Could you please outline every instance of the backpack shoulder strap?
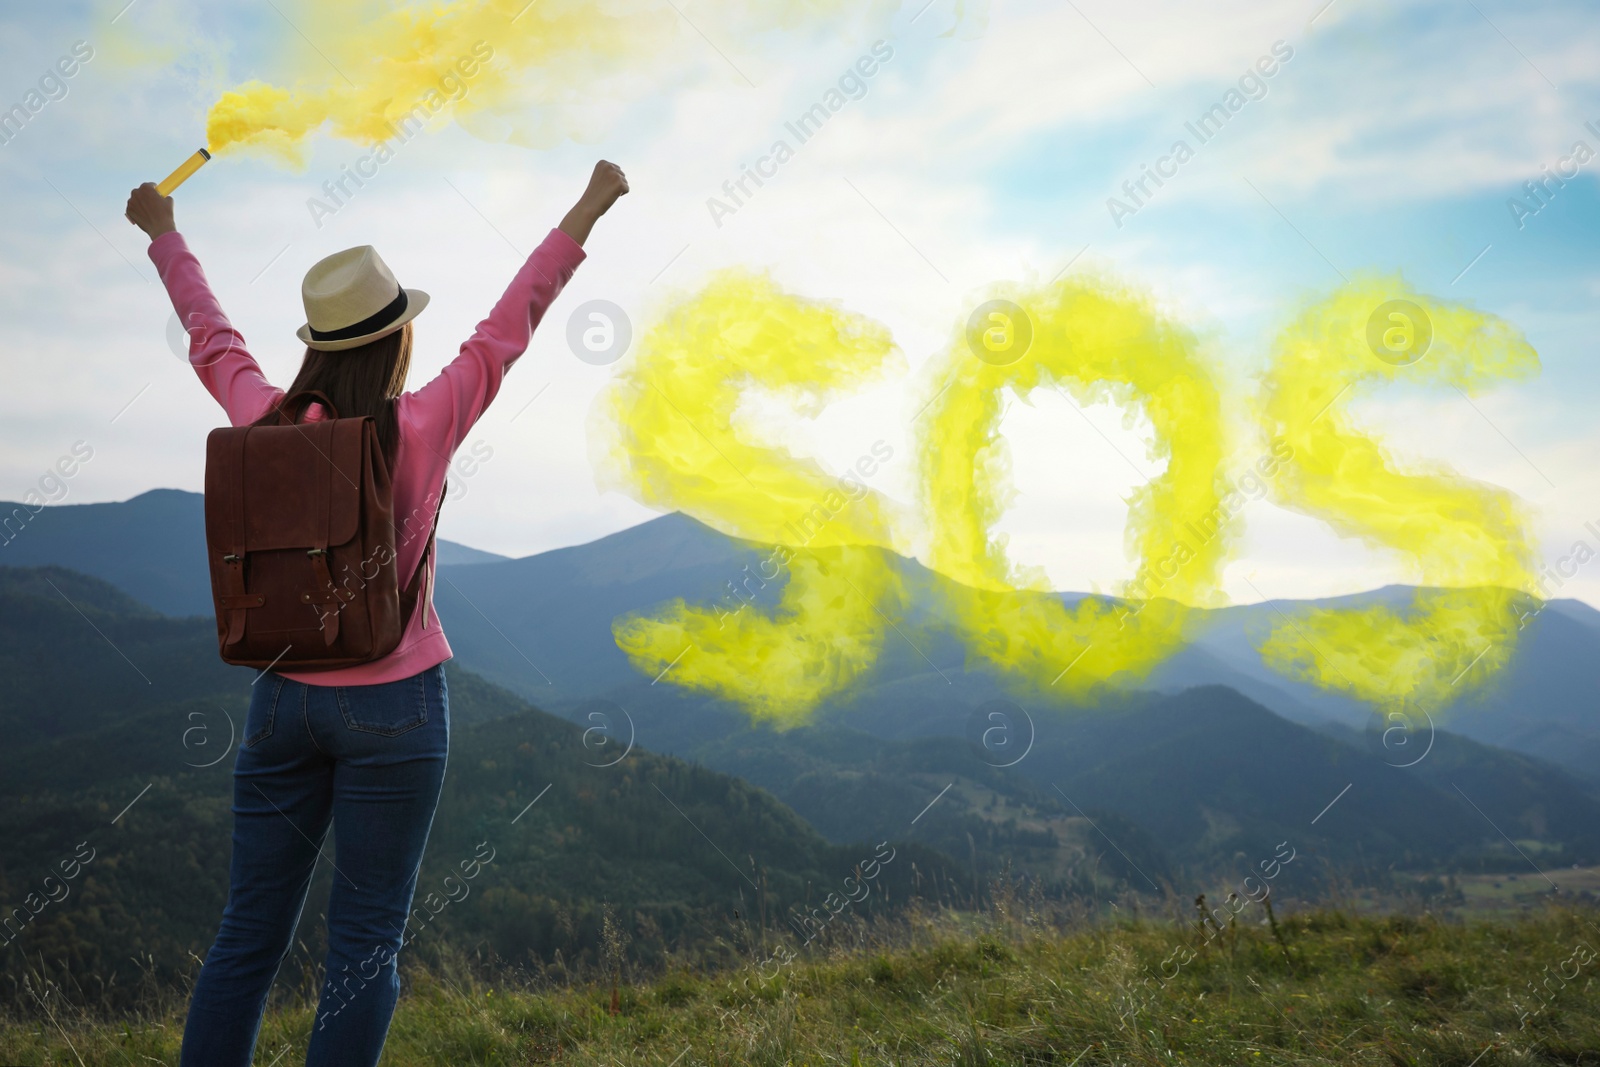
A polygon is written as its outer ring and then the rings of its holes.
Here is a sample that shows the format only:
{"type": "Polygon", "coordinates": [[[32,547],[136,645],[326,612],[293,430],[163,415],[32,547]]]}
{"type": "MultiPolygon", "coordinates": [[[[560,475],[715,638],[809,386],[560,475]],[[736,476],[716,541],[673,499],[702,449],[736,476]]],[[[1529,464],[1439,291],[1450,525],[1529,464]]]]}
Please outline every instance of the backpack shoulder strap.
{"type": "Polygon", "coordinates": [[[424,587],[428,579],[430,558],[434,553],[438,523],[443,505],[443,497],[441,496],[428,539],[416,570],[407,586],[400,591],[401,620],[402,630],[407,626],[419,600],[424,606],[424,627],[428,625],[427,606],[431,601],[431,585],[424,587]]]}
{"type": "Polygon", "coordinates": [[[292,424],[309,404],[314,401],[320,404],[326,409],[328,419],[338,419],[340,415],[336,407],[321,390],[305,389],[283,396],[266,414],[264,418],[275,416],[276,424],[284,425],[292,424]]]}

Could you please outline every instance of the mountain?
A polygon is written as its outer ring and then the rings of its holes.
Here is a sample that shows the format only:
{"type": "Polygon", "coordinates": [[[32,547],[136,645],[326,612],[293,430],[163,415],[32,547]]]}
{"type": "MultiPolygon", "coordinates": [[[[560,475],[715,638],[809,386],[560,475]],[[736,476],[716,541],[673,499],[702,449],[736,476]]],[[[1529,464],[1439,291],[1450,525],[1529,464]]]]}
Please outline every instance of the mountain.
{"type": "MultiPolygon", "coordinates": [[[[759,546],[725,536],[685,516],[673,513],[587,544],[464,571],[445,569],[435,598],[459,656],[490,679],[558,709],[596,697],[619,701],[624,693],[647,710],[666,699],[661,685],[639,677],[610,637],[613,618],[681,597],[691,604],[712,604],[765,555],[759,546]]],[[[1510,665],[1494,682],[1435,712],[1433,728],[1538,757],[1600,785],[1600,723],[1593,694],[1600,692],[1600,614],[1577,602],[1554,601],[1527,625],[1510,665]]],[[[1415,590],[1390,587],[1356,597],[1238,606],[1204,612],[1193,641],[1160,665],[1146,684],[1168,694],[1204,685],[1226,685],[1288,719],[1320,729],[1336,724],[1366,730],[1377,718],[1371,706],[1277,673],[1264,664],[1256,648],[1284,612],[1307,608],[1408,602],[1415,590]]],[[[933,609],[947,580],[915,562],[884,552],[884,560],[910,591],[915,647],[903,632],[890,633],[883,656],[863,686],[844,699],[825,702],[816,715],[877,734],[926,729],[928,711],[961,690],[967,710],[1006,693],[989,672],[967,670],[964,647],[944,634],[933,609]],[[915,709],[905,723],[886,722],[886,705],[915,709]],[[964,687],[958,679],[976,674],[976,685],[964,687]],[[878,699],[896,689],[897,700],[878,699]]],[[[756,591],[753,608],[768,608],[777,601],[778,585],[756,591]]],[[[678,741],[669,734],[650,743],[669,747],[678,741]]]]}
{"type": "MultiPolygon", "coordinates": [[[[962,644],[939,624],[941,576],[893,553],[880,553],[910,591],[907,624],[890,635],[874,671],[848,694],[824,703],[802,731],[755,727],[737,707],[635,672],[610,636],[614,618],[680,597],[695,603],[712,603],[764,555],[760,546],[726,536],[684,515],[671,514],[586,544],[519,559],[441,566],[435,599],[461,666],[583,726],[605,721],[651,751],[683,756],[765,787],[833,840],[856,827],[878,828],[877,804],[950,790],[915,827],[917,838],[980,870],[1020,857],[1067,886],[1073,862],[1051,852],[1050,837],[1071,856],[1088,856],[1109,837],[1141,867],[1175,870],[1261,851],[1298,832],[1333,863],[1372,859],[1424,866],[1501,863],[1511,840],[1541,840],[1569,861],[1594,849],[1588,826],[1600,760],[1587,761],[1581,742],[1591,736],[1591,676],[1600,663],[1600,614],[1574,602],[1553,602],[1528,626],[1502,692],[1482,693],[1439,716],[1440,727],[1410,740],[1428,757],[1409,768],[1370,733],[1371,710],[1274,674],[1262,666],[1254,645],[1283,603],[1226,608],[1208,613],[1196,639],[1163,664],[1150,681],[1156,692],[1120,694],[1091,709],[1041,695],[1018,706],[998,675],[968,661],[962,644]],[[1032,733],[1028,758],[1000,776],[981,759],[954,766],[982,713],[998,702],[1032,733]],[[1103,831],[1108,815],[1125,821],[1130,847],[1103,831]]],[[[1402,603],[1413,591],[1392,586],[1354,600],[1402,603]]],[[[755,592],[757,610],[776,601],[778,583],[755,592]]],[[[144,522],[132,509],[118,522],[144,522]]]]}
{"type": "MultiPolygon", "coordinates": [[[[181,981],[213,936],[226,895],[232,754],[255,672],[219,663],[210,619],[161,617],[103,581],[60,568],[0,568],[0,720],[9,742],[0,751],[0,899],[7,905],[0,969],[16,980],[29,967],[63,968],[88,996],[133,997],[142,966],[181,981]]],[[[958,867],[905,833],[832,844],[765,791],[717,771],[634,747],[617,759],[599,736],[536,708],[451,663],[447,668],[452,726],[451,764],[417,891],[452,898],[421,944],[477,947],[518,967],[600,958],[605,909],[618,915],[643,960],[728,953],[834,891],[873,856],[891,855],[857,914],[900,907],[936,884],[954,895],[970,884],[958,867]],[[493,853],[463,897],[459,871],[493,853]]],[[[297,966],[320,960],[322,933],[310,922],[300,931],[297,966]]],[[[325,863],[314,881],[311,916],[326,898],[329,870],[325,863]]]]}
{"type": "MultiPolygon", "coordinates": [[[[436,601],[461,662],[493,681],[553,709],[569,709],[585,699],[605,698],[635,674],[610,637],[614,617],[681,597],[692,603],[714,603],[765,553],[676,512],[585,544],[512,560],[442,541],[436,601]]],[[[211,611],[200,494],[155,489],[121,503],[51,506],[34,514],[20,505],[2,505],[5,564],[27,566],[57,564],[103,578],[143,603],[167,615],[207,615],[211,611]]],[[[1600,721],[1593,696],[1600,687],[1600,613],[1578,601],[1552,600],[1524,631],[1511,665],[1490,685],[1434,712],[1435,723],[1466,737],[1548,760],[1600,785],[1600,721]]],[[[1337,724],[1361,730],[1373,723],[1374,711],[1358,701],[1282,676],[1264,665],[1255,648],[1282,613],[1301,608],[1407,602],[1416,590],[1393,586],[1352,597],[1236,606],[1206,612],[1194,640],[1158,667],[1147,684],[1169,693],[1200,685],[1227,685],[1288,719],[1323,730],[1337,724]]],[[[896,637],[870,683],[877,686],[927,673],[931,661],[948,676],[964,662],[964,649],[950,639],[913,651],[896,637]]],[[[914,589],[914,599],[934,603],[944,579],[912,561],[885,552],[885,561],[914,589]]],[[[756,593],[756,606],[775,602],[777,584],[756,593]]],[[[935,676],[925,696],[951,691],[947,679],[935,676]]],[[[880,734],[890,727],[855,720],[851,726],[880,734]]],[[[712,714],[708,729],[740,719],[712,714]]],[[[670,749],[677,739],[665,734],[651,743],[670,749]]],[[[1069,604],[1082,594],[1060,594],[1069,604]]],[[[821,719],[841,709],[822,708],[821,719]]]]}
{"type": "Polygon", "coordinates": [[[511,558],[500,554],[485,551],[442,539],[437,539],[436,546],[439,566],[469,566],[475,564],[507,561],[511,558]]]}
{"type": "MultiPolygon", "coordinates": [[[[1522,632],[1509,665],[1485,685],[1446,706],[1430,711],[1434,724],[1471,739],[1551,761],[1591,781],[1600,784],[1600,719],[1596,701],[1600,678],[1600,613],[1578,601],[1554,600],[1537,613],[1522,632]]],[[[1277,674],[1263,664],[1254,650],[1284,615],[1306,607],[1357,609],[1378,603],[1392,606],[1409,604],[1417,591],[1410,587],[1391,586],[1361,594],[1308,602],[1272,601],[1211,611],[1194,644],[1157,671],[1156,684],[1168,691],[1219,680],[1249,693],[1287,717],[1311,724],[1332,722],[1362,730],[1375,721],[1374,709],[1358,701],[1277,674]]]]}
{"type": "Polygon", "coordinates": [[[1107,854],[1118,874],[1142,890],[1153,889],[1171,874],[1227,867],[1239,856],[1268,858],[1283,840],[1347,870],[1366,864],[1402,869],[1473,870],[1525,865],[1503,833],[1527,850],[1529,840],[1552,846],[1540,864],[1586,862],[1600,854],[1600,802],[1589,784],[1538,760],[1439,731],[1427,758],[1408,768],[1397,767],[1362,733],[1346,730],[1319,731],[1291,722],[1226,687],[1212,686],[1175,694],[1138,693],[1110,708],[1034,707],[1025,727],[1032,743],[1011,767],[995,767],[992,754],[966,738],[934,734],[885,739],[831,724],[780,733],[761,727],[693,747],[695,758],[767,788],[826,834],[881,831],[890,799],[907,792],[929,794],[951,784],[951,792],[921,820],[916,837],[959,859],[968,833],[975,834],[980,856],[1064,877],[1041,834],[1081,855],[1107,854]],[[1122,830],[1109,830],[1105,814],[1114,813],[1122,830]]]}

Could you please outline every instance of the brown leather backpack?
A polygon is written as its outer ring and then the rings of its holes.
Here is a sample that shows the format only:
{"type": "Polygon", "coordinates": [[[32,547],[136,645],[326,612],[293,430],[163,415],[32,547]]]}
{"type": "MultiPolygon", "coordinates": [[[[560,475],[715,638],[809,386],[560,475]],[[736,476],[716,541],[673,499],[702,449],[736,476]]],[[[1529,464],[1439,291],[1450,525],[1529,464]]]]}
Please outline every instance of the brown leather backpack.
{"type": "Polygon", "coordinates": [[[391,479],[373,417],[341,418],[323,393],[308,390],[283,399],[271,416],[247,426],[218,428],[208,435],[204,501],[208,551],[221,658],[227,663],[265,670],[275,666],[294,671],[327,671],[371,662],[393,652],[417,603],[435,541],[438,512],[416,572],[403,590],[398,586],[396,537],[391,479]],[[308,423],[296,423],[290,411],[303,398],[321,402],[331,417],[308,423]]]}

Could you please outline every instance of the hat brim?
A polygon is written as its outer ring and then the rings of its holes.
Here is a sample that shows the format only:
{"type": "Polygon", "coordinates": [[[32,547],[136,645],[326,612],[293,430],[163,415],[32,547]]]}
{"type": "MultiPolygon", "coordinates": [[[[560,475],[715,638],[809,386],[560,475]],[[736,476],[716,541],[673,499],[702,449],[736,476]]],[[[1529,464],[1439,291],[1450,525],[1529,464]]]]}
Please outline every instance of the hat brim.
{"type": "Polygon", "coordinates": [[[419,289],[405,289],[407,296],[407,307],[398,319],[379,330],[365,335],[333,341],[320,341],[312,338],[309,324],[302,325],[296,332],[300,340],[310,348],[318,351],[333,352],[355,348],[394,333],[421,313],[429,303],[429,294],[419,289]]]}

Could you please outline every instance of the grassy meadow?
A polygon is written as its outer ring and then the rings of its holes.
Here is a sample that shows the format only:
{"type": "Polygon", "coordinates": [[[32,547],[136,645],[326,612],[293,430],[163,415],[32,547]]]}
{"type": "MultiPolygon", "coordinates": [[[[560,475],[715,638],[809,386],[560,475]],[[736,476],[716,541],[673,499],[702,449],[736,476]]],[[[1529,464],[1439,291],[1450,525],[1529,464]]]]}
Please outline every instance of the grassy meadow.
{"type": "MultiPolygon", "coordinates": [[[[547,1064],[700,1067],[704,1065],[1095,1065],[1421,1065],[1600,1064],[1600,911],[1556,903],[1506,919],[1463,921],[1424,915],[1365,916],[1328,908],[1269,919],[1258,905],[1247,906],[1232,923],[1134,915],[1128,908],[1069,920],[1003,900],[987,915],[923,914],[877,927],[842,917],[808,948],[780,951],[744,943],[752,962],[740,970],[704,973],[677,965],[645,980],[628,975],[619,942],[614,975],[553,981],[548,974],[490,980],[463,958],[410,965],[383,1062],[391,1067],[547,1064]]],[[[115,1020],[97,1016],[47,984],[18,990],[0,1032],[0,1064],[176,1064],[183,1018],[181,990],[151,991],[141,1011],[115,1020]]],[[[303,992],[275,997],[257,1048],[256,1064],[283,1067],[299,1064],[315,1015],[303,992]]]]}

